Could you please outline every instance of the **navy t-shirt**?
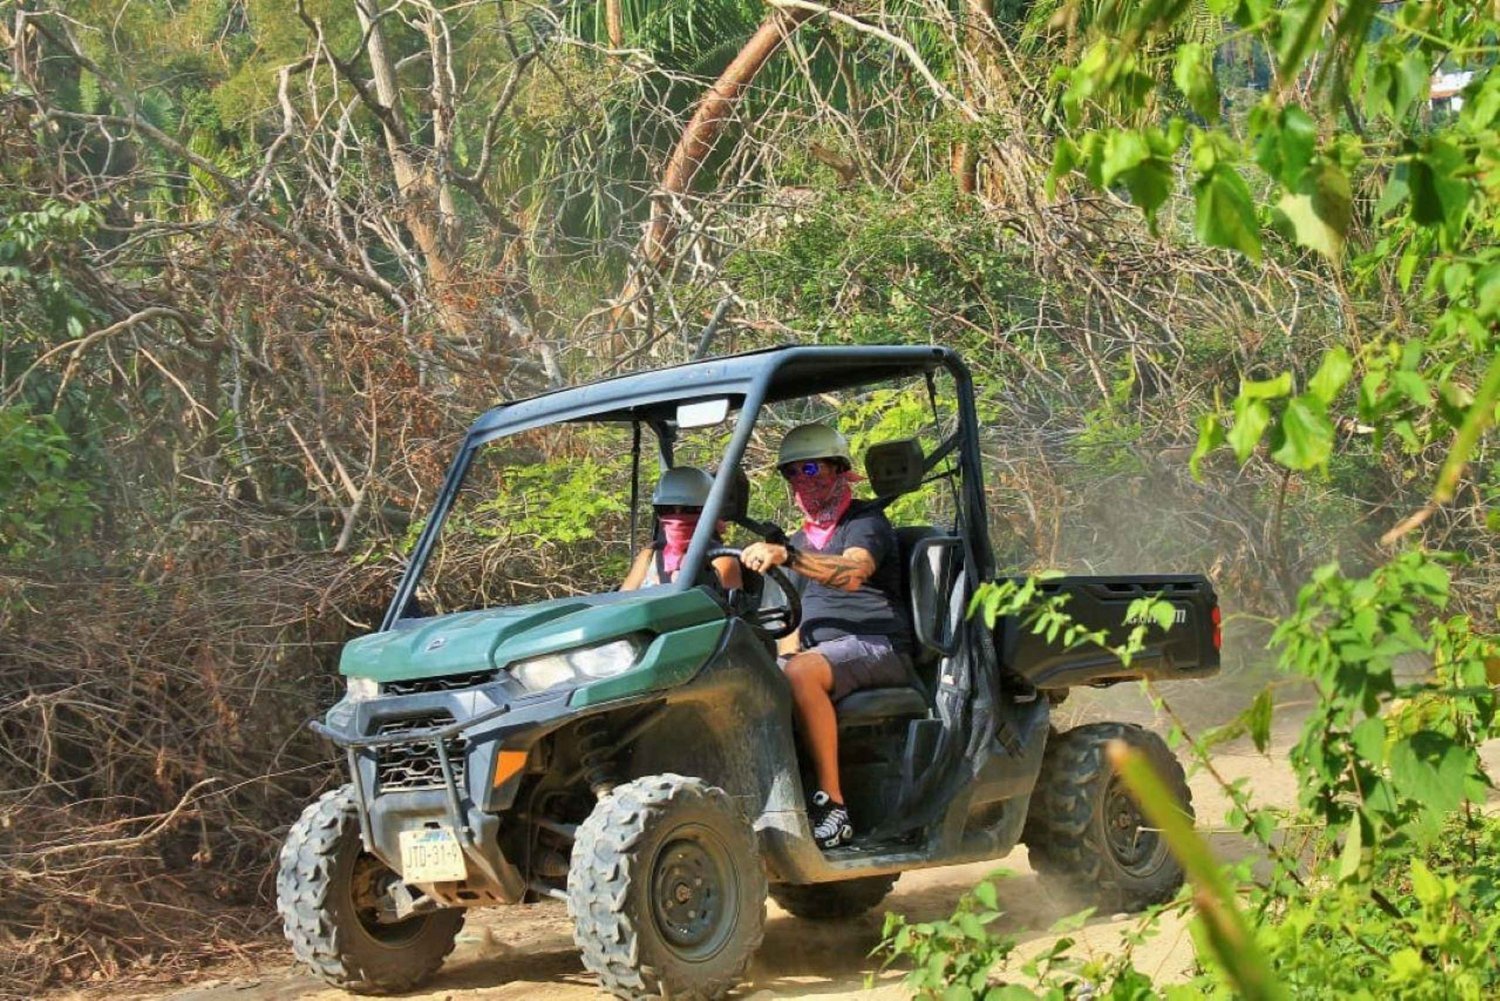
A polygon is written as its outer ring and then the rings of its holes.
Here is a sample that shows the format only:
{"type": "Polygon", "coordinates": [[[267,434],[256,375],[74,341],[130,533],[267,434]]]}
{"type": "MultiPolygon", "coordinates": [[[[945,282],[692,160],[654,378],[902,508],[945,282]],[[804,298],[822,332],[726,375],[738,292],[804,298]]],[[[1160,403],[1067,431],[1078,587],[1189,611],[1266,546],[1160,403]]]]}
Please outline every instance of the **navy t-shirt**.
{"type": "Polygon", "coordinates": [[[902,575],[898,539],[882,509],[872,501],[854,500],[822,549],[811,546],[803,529],[796,532],[790,540],[794,547],[808,553],[840,555],[849,548],[861,548],[870,553],[876,564],[876,570],[856,592],[843,591],[795,574],[801,596],[803,612],[800,634],[804,648],[845,635],[887,635],[896,649],[909,654],[913,648],[912,628],[901,588],[902,575]]]}

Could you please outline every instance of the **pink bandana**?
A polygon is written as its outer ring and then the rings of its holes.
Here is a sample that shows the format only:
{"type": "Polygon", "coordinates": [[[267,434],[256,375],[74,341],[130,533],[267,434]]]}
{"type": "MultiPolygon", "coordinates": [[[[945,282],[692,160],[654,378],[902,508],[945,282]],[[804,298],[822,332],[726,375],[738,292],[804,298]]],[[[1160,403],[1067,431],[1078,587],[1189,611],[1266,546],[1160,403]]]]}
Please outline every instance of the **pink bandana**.
{"type": "Polygon", "coordinates": [[[687,514],[661,515],[659,519],[665,539],[662,566],[666,573],[675,574],[681,564],[699,519],[699,513],[687,514]]]}
{"type": "Polygon", "coordinates": [[[825,484],[809,479],[800,479],[794,482],[793,489],[795,502],[805,517],[803,529],[810,544],[819,551],[827,545],[839,521],[847,511],[852,502],[851,483],[862,478],[850,471],[842,471],[825,484]]]}

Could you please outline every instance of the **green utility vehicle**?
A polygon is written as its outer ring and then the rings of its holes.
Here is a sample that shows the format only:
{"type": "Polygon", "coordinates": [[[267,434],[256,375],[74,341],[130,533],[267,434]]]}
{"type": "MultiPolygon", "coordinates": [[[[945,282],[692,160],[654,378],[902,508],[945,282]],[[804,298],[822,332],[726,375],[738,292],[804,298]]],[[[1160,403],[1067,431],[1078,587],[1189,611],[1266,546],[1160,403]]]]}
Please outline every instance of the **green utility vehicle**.
{"type": "Polygon", "coordinates": [[[553,392],[491,409],[470,428],[378,631],[348,643],[341,658],[348,693],[313,727],[346,752],[350,782],[308,807],[290,831],[279,860],[279,910],[296,957],[329,982],[363,994],[408,991],[433,975],[452,948],[467,908],[556,898],[567,902],[585,964],[614,995],[719,998],[734,986],[761,940],[767,895],[803,919],[850,918],[878,905],[905,870],[1000,858],[1024,841],[1036,870],[1070,882],[1107,910],[1140,908],[1173,896],[1183,875],[1156,832],[1145,825],[1103,758],[1113,738],[1143,748],[1190,814],[1182,769],[1159,738],[1135,726],[1102,723],[1056,732],[1049,717],[1069,687],[1206,676],[1219,668],[1217,596],[1203,576],[1067,577],[1046,583],[1077,621],[1123,639],[1131,602],[1153,596],[1174,606],[1175,624],[1149,627],[1145,649],[1126,667],[1104,648],[1066,649],[1004,618],[992,629],[965,613],[975,589],[998,574],[987,529],[979,418],[970,373],[955,352],[937,347],[791,347],[706,360],[553,392]],[[806,808],[811,776],[798,744],[789,685],[776,667],[775,640],[798,627],[797,589],[780,568],[726,593],[713,573],[716,521],[739,524],[749,537],[777,538],[772,497],[769,454],[782,430],[823,413],[860,414],[866,428],[923,426],[887,441],[860,440],[867,485],[897,526],[919,653],[910,685],[857,691],[837,704],[842,782],[857,833],[854,843],[825,853],[813,842],[806,808]],[[534,604],[497,604],[488,595],[500,576],[516,585],[516,564],[450,580],[453,569],[566,494],[570,512],[621,529],[626,499],[591,487],[588,462],[604,433],[620,434],[613,483],[629,463],[630,535],[619,548],[634,546],[643,439],[659,469],[690,463],[718,468],[699,526],[674,583],[627,592],[577,593],[567,587],[534,604]],[[520,468],[563,468],[565,481],[533,482],[520,468]]]}

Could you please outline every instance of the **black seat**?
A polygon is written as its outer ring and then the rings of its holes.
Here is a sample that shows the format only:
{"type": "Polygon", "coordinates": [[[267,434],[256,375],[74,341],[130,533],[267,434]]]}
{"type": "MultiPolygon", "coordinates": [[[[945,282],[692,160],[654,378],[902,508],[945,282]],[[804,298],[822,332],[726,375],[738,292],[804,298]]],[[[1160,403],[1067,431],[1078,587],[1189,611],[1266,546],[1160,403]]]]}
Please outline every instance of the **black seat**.
{"type": "Polygon", "coordinates": [[[912,687],[876,688],[856,690],[837,703],[836,710],[840,725],[855,725],[903,717],[919,718],[928,714],[928,703],[925,696],[912,687]]]}
{"type": "Polygon", "coordinates": [[[903,592],[915,624],[919,622],[911,682],[905,686],[857,690],[835,704],[840,725],[857,725],[895,718],[920,718],[927,715],[935,687],[937,671],[943,655],[940,645],[946,635],[944,619],[950,619],[947,598],[952,590],[957,570],[956,555],[961,552],[954,537],[946,536],[931,526],[904,526],[896,529],[903,572],[903,592]],[[922,637],[937,641],[924,643],[922,637]]]}
{"type": "MultiPolygon", "coordinates": [[[[908,685],[857,690],[836,703],[836,711],[841,726],[870,724],[893,719],[926,717],[929,713],[945,636],[952,634],[949,600],[957,564],[958,540],[944,535],[931,526],[909,526],[896,529],[902,573],[902,600],[906,602],[917,627],[913,668],[908,685]],[[950,622],[945,632],[945,617],[950,622]]],[[[927,468],[922,450],[915,438],[872,444],[865,456],[866,478],[882,505],[922,487],[927,468]]]]}

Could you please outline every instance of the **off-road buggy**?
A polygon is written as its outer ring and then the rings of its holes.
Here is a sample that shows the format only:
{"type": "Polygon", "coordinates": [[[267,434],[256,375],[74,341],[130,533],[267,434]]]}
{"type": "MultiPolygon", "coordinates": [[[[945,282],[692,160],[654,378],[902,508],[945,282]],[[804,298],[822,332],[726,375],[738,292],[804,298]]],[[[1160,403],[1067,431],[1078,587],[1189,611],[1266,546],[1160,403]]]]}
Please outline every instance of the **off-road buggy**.
{"type": "Polygon", "coordinates": [[[1144,749],[1190,812],[1182,769],[1159,738],[1133,725],[1095,724],[1058,732],[1049,725],[1056,701],[1070,686],[1209,675],[1218,669],[1218,608],[1212,586],[1198,575],[1055,579],[1046,585],[1079,623],[1123,637],[1131,601],[1156,595],[1176,609],[1171,629],[1152,628],[1129,668],[1102,646],[1067,650],[1004,618],[992,629],[965,613],[977,586],[997,576],[987,525],[976,398],[967,368],[954,352],[936,347],[793,347],[707,360],[561,390],[491,409],[468,430],[379,630],[347,644],[341,658],[348,693],[313,727],[346,752],[350,782],[308,807],[285,839],[278,879],[279,910],[296,957],[329,982],[364,994],[407,991],[432,976],[452,949],[467,908],[554,898],[567,901],[584,963],[615,995],[717,998],[732,989],[761,940],[766,897],[808,920],[853,917],[879,904],[904,870],[1003,857],[1023,841],[1038,871],[1064,879],[1106,910],[1137,909],[1173,896],[1183,876],[1161,839],[1142,820],[1104,760],[1105,743],[1118,738],[1144,749]],[[751,518],[746,467],[776,434],[774,414],[901,381],[924,387],[935,412],[927,448],[915,437],[863,443],[868,486],[896,521],[919,651],[910,685],[858,691],[838,703],[841,778],[858,833],[853,844],[823,853],[811,837],[790,689],[777,667],[774,639],[798,626],[797,590],[779,569],[726,594],[709,571],[715,521],[731,521],[773,538],[777,527],[751,518]],[[442,573],[444,521],[482,524],[486,509],[455,515],[456,503],[485,451],[556,429],[609,426],[630,436],[632,540],[644,437],[667,469],[687,431],[717,426],[724,441],[712,490],[677,581],[664,586],[438,614],[425,598],[428,577],[442,573]],[[942,524],[904,524],[900,516],[924,490],[941,497],[942,524]]]}

